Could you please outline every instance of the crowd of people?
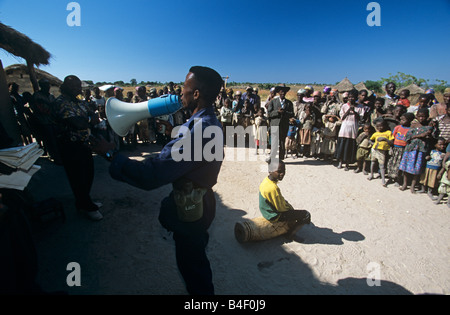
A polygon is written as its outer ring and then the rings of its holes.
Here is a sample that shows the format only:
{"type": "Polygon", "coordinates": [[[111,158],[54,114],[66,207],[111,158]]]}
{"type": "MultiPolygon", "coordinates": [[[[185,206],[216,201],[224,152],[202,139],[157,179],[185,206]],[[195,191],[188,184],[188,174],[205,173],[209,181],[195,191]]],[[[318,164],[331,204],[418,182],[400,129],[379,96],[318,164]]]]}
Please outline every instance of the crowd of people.
{"type": "MultiPolygon", "coordinates": [[[[266,101],[262,102],[257,89],[247,87],[244,93],[224,87],[218,92],[223,82],[219,74],[212,69],[201,67],[192,67],[187,75],[184,89],[171,83],[163,89],[140,87],[124,96],[122,87],[111,87],[102,93],[99,88],[82,90],[80,78],[68,75],[60,88],[61,94],[56,99],[50,92],[50,83],[44,79],[39,81],[40,91],[20,95],[18,84],[9,83],[10,94],[24,146],[36,140],[56,164],[63,165],[74,196],[76,208],[96,222],[104,218],[99,210],[103,205],[91,199],[90,193],[94,176],[93,152],[100,154],[111,161],[110,173],[113,178],[146,190],[154,189],[169,183],[173,183],[173,191],[161,204],[159,220],[164,227],[174,233],[178,265],[190,294],[214,294],[211,272],[205,250],[209,236],[207,230],[214,218],[215,198],[212,188],[216,183],[222,160],[207,161],[199,166],[195,160],[176,163],[171,156],[173,148],[181,138],[172,138],[172,129],[181,124],[192,131],[191,142],[195,139],[194,119],[201,118],[206,127],[222,125],[226,139],[228,127],[252,127],[254,137],[246,137],[248,147],[251,138],[255,140],[256,154],[268,154],[269,181],[281,180],[285,173],[283,159],[301,157],[319,159],[335,164],[338,169],[349,171],[352,165],[356,165],[354,173],[363,173],[371,181],[379,174],[383,187],[393,182],[402,190],[406,190],[409,184],[411,193],[416,193],[416,185],[438,205],[450,192],[450,89],[445,90],[442,104],[438,102],[432,89],[420,96],[416,105],[412,104],[407,90],[401,90],[397,96],[395,83],[385,85],[386,95],[378,96],[370,90],[353,90],[343,93],[328,86],[319,91],[308,85],[297,91],[297,99],[293,102],[285,97],[290,88],[284,85],[273,87],[266,101]],[[119,137],[109,125],[105,110],[107,99],[113,97],[128,103],[141,103],[166,94],[175,94],[181,97],[184,107],[175,113],[140,121],[133,126],[126,137],[119,137]],[[145,145],[151,143],[160,144],[164,147],[157,157],[138,162],[116,153],[117,151],[136,148],[138,141],[145,145]],[[279,162],[271,168],[270,160],[277,155],[279,162]],[[112,148],[116,149],[112,155],[108,155],[112,148]]],[[[311,221],[307,212],[287,211],[284,219],[297,221],[290,232],[291,238],[298,227],[311,221]]],[[[260,192],[263,200],[269,200],[277,186],[261,185],[260,192]]],[[[11,145],[7,134],[0,127],[2,148],[11,145]]],[[[262,211],[271,220],[273,214],[262,211]]]]}
{"type": "Polygon", "coordinates": [[[244,93],[227,89],[223,89],[216,102],[217,113],[224,127],[253,125],[256,153],[262,148],[271,148],[271,152],[278,154],[280,160],[290,157],[294,159],[301,157],[318,159],[334,163],[338,169],[349,171],[351,165],[356,165],[354,172],[366,175],[368,180],[374,180],[379,173],[382,185],[386,187],[391,183],[406,191],[409,184],[411,193],[424,192],[436,203],[440,203],[450,190],[448,173],[450,150],[450,88],[445,89],[442,103],[437,101],[434,90],[430,89],[420,95],[416,104],[410,102],[410,91],[406,89],[401,90],[396,94],[397,86],[390,81],[385,87],[386,94],[379,96],[372,91],[355,89],[344,93],[327,86],[317,92],[310,84],[297,91],[297,98],[295,102],[286,99],[286,93],[291,89],[283,85],[272,88],[266,102],[262,103],[257,90],[249,86],[244,93]],[[271,128],[263,129],[259,126],[278,127],[279,148],[271,147],[271,128]],[[262,136],[259,130],[268,130],[267,135],[262,136]],[[261,143],[261,139],[269,139],[267,143],[261,143]]]}
{"type": "MultiPolygon", "coordinates": [[[[450,115],[447,111],[450,99],[449,89],[445,90],[443,103],[438,102],[432,89],[419,96],[417,104],[411,104],[409,90],[403,89],[396,94],[397,86],[391,82],[385,85],[386,95],[380,96],[369,90],[354,90],[342,93],[328,86],[319,91],[308,85],[297,91],[297,99],[293,102],[285,97],[290,88],[284,85],[272,87],[266,100],[262,102],[257,89],[249,86],[243,91],[223,87],[215,102],[215,112],[223,127],[225,139],[228,126],[252,127],[257,155],[262,148],[262,154],[278,153],[280,159],[301,157],[319,159],[336,163],[337,168],[348,171],[351,165],[356,165],[355,173],[363,172],[372,181],[378,172],[384,187],[393,182],[404,191],[409,183],[411,192],[416,193],[416,185],[420,184],[420,192],[426,192],[433,199],[440,203],[443,194],[447,194],[445,184],[440,188],[440,181],[448,180],[443,174],[447,167],[447,146],[450,142],[450,115]],[[274,125],[279,128],[279,147],[274,151],[271,145],[271,129],[274,125]]],[[[139,103],[168,94],[182,95],[182,87],[171,82],[162,89],[141,87],[136,87],[135,93],[130,91],[125,96],[121,87],[111,87],[103,92],[97,87],[83,90],[83,98],[93,119],[90,131],[94,136],[100,136],[115,143],[116,149],[135,150],[139,141],[143,144],[154,143],[164,146],[170,141],[173,128],[186,122],[192,114],[184,109],[173,114],[143,120],[136,123],[125,137],[118,136],[109,126],[105,111],[106,100],[111,96],[124,102],[139,103]]],[[[53,108],[57,100],[50,92],[50,83],[44,79],[39,81],[40,90],[33,95],[27,92],[20,95],[18,85],[13,82],[8,84],[24,146],[36,139],[55,163],[63,165],[61,154],[66,149],[58,143],[58,123],[53,108]]],[[[245,145],[250,146],[248,136],[245,145]]]]}

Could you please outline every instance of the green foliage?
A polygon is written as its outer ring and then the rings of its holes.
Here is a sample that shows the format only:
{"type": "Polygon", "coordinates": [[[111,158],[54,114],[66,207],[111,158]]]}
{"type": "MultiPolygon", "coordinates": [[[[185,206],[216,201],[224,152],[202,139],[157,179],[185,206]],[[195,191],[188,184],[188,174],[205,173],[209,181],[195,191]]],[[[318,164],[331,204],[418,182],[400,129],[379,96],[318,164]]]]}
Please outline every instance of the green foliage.
{"type": "Polygon", "coordinates": [[[133,78],[133,79],[130,80],[130,85],[135,86],[137,85],[137,80],[133,78]]]}
{"type": "Polygon", "coordinates": [[[262,84],[258,84],[258,88],[262,90],[270,90],[274,85],[270,83],[260,83],[262,84]]]}
{"type": "Polygon", "coordinates": [[[439,84],[434,84],[433,87],[435,91],[435,92],[444,93],[444,90],[449,86],[447,81],[438,79],[434,80],[439,84]]]}
{"type": "Polygon", "coordinates": [[[363,84],[370,90],[375,92],[376,93],[381,93],[382,91],[382,85],[383,87],[382,81],[374,81],[368,80],[363,84]]]}
{"type": "Polygon", "coordinates": [[[387,84],[388,82],[392,82],[396,84],[397,88],[405,87],[406,86],[411,84],[415,84],[420,87],[420,86],[424,86],[428,85],[429,80],[424,79],[422,78],[418,78],[412,75],[407,74],[400,72],[396,73],[398,74],[392,75],[390,72],[389,75],[391,75],[387,78],[381,78],[381,81],[383,85],[387,84]]]}

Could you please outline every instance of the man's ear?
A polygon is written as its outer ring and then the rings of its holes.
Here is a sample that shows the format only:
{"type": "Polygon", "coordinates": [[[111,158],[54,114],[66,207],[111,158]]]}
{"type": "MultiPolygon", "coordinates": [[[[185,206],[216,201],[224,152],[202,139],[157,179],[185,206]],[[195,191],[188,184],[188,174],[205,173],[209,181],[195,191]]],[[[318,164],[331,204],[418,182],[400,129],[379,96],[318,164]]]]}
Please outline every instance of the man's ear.
{"type": "Polygon", "coordinates": [[[200,98],[200,92],[198,89],[194,91],[193,94],[194,99],[197,100],[200,98]]]}

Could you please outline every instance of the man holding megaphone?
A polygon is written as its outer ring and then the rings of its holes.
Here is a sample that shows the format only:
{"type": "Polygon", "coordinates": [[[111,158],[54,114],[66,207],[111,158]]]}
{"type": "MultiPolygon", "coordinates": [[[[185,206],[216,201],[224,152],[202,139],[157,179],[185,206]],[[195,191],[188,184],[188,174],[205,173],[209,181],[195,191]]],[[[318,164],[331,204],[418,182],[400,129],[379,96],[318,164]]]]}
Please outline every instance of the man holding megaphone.
{"type": "MultiPolygon", "coordinates": [[[[185,81],[183,94],[181,101],[183,108],[192,110],[193,115],[179,130],[187,130],[166,145],[158,156],[144,161],[132,160],[122,155],[113,153],[114,145],[100,138],[93,146],[94,152],[106,156],[111,160],[110,173],[114,179],[125,182],[139,188],[147,190],[155,189],[167,184],[173,184],[173,192],[161,202],[159,220],[163,227],[172,232],[176,247],[176,257],[178,267],[185,281],[189,294],[198,295],[210,295],[214,294],[210,264],[205,252],[209,237],[208,230],[215,216],[216,200],[212,188],[216,183],[223,159],[223,135],[213,134],[208,142],[201,140],[201,148],[211,141],[216,141],[221,144],[221,159],[198,159],[198,153],[192,152],[192,159],[175,160],[172,155],[175,150],[179,154],[183,149],[179,141],[194,143],[194,139],[200,139],[204,136],[194,136],[209,127],[222,128],[215,115],[213,104],[223,85],[222,77],[213,69],[199,66],[195,66],[190,69],[185,81]]],[[[160,105],[149,104],[147,108],[150,112],[160,105]]],[[[190,147],[199,149],[198,144],[190,147]]]]}

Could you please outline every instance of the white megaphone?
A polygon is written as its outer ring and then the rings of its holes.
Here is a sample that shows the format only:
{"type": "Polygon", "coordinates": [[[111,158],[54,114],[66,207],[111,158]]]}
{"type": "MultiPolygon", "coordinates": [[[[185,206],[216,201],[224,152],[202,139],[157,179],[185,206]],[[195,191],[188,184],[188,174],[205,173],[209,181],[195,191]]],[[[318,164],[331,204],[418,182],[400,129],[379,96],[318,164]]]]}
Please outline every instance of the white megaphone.
{"type": "Polygon", "coordinates": [[[163,96],[140,103],[128,103],[120,101],[116,98],[113,97],[109,98],[106,104],[106,114],[109,124],[116,134],[122,137],[126,136],[133,125],[137,122],[148,118],[157,117],[174,113],[182,108],[180,97],[177,95],[163,95],[163,96]]]}

